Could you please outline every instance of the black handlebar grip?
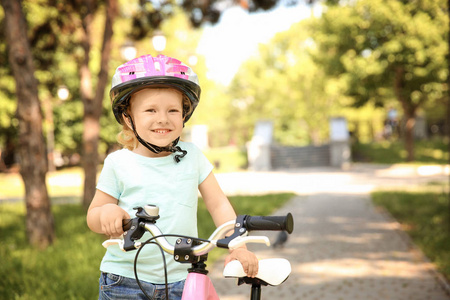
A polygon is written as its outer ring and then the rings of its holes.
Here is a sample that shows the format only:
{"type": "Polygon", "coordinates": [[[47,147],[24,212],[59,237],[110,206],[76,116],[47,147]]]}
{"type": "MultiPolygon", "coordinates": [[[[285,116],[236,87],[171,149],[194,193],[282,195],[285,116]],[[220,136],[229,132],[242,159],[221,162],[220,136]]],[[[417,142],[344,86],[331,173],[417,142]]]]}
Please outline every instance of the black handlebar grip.
{"type": "Polygon", "coordinates": [[[293,214],[289,213],[285,216],[248,216],[245,219],[245,228],[249,231],[263,230],[270,231],[285,231],[289,233],[289,234],[293,232],[294,227],[293,214]]]}

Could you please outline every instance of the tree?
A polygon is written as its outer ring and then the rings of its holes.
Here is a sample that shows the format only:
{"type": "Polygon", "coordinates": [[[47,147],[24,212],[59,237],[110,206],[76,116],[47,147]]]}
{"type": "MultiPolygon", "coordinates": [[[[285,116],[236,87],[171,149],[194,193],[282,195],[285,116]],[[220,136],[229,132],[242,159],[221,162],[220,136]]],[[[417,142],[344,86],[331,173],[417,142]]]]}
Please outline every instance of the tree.
{"type": "Polygon", "coordinates": [[[80,64],[81,97],[84,107],[84,115],[83,122],[84,126],[82,142],[83,142],[82,163],[85,175],[83,201],[83,206],[87,208],[95,193],[97,170],[97,166],[99,161],[98,152],[98,148],[100,133],[100,118],[102,111],[102,104],[109,75],[109,67],[108,63],[111,55],[113,30],[113,24],[117,11],[117,0],[106,0],[105,7],[105,21],[101,54],[100,67],[97,85],[94,96],[92,90],[91,72],[89,66],[90,61],[92,21],[94,16],[94,0],[89,0],[81,11],[83,34],[81,43],[84,51],[84,56],[80,64]]]}
{"type": "Polygon", "coordinates": [[[26,227],[29,241],[34,245],[44,247],[52,243],[54,236],[54,224],[50,209],[50,204],[45,181],[47,169],[46,149],[42,129],[42,115],[38,95],[37,81],[34,75],[35,71],[27,35],[26,22],[21,7],[21,0],[2,0],[2,4],[5,14],[5,34],[8,45],[9,59],[16,83],[16,92],[18,101],[17,114],[19,121],[19,155],[21,162],[20,172],[25,185],[25,198],[27,209],[26,227]]]}
{"type": "MultiPolygon", "coordinates": [[[[77,135],[82,136],[77,123],[83,114],[77,107],[81,107],[78,91],[79,81],[76,77],[77,71],[74,52],[78,52],[73,42],[78,35],[74,33],[77,23],[70,20],[70,14],[66,13],[64,4],[51,0],[46,1],[21,1],[22,9],[28,24],[27,36],[30,44],[32,56],[36,71],[35,76],[38,82],[39,96],[45,117],[44,131],[48,137],[52,128],[48,122],[54,114],[55,145],[60,150],[64,150],[61,146],[71,150],[79,152],[77,148],[77,135]],[[69,88],[71,96],[70,101],[61,102],[56,96],[58,90],[63,84],[69,88]],[[73,123],[71,127],[64,124],[73,123]],[[77,116],[70,113],[78,112],[77,116]]],[[[10,161],[14,161],[14,156],[7,153],[14,154],[16,145],[17,120],[14,114],[17,105],[16,96],[14,92],[14,80],[8,60],[4,35],[0,35],[0,94],[2,98],[0,110],[0,147],[8,146],[12,149],[4,152],[10,161]]],[[[0,21],[3,29],[4,25],[4,12],[0,9],[0,21]]]]}
{"type": "Polygon", "coordinates": [[[337,5],[329,6],[321,18],[311,25],[312,34],[318,50],[314,53],[315,61],[322,66],[328,75],[338,78],[344,85],[344,92],[354,99],[354,106],[359,107],[370,101],[381,107],[391,99],[396,99],[402,108],[405,120],[405,145],[409,161],[414,160],[414,124],[417,111],[427,103],[444,98],[446,86],[445,82],[449,66],[445,58],[447,49],[446,40],[449,28],[441,25],[447,22],[445,0],[404,1],[368,0],[360,0],[356,2],[348,2],[346,6],[337,5]]]}

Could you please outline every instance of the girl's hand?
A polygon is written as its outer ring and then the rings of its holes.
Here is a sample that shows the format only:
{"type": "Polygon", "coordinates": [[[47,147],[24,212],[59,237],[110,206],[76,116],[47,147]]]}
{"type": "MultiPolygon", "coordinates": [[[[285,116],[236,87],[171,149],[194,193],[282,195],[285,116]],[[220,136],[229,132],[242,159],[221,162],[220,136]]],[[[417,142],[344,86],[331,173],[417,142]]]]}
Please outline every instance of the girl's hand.
{"type": "Polygon", "coordinates": [[[225,265],[229,263],[229,262],[233,260],[237,260],[242,264],[244,271],[247,275],[249,277],[250,277],[254,278],[258,272],[258,260],[256,256],[251,252],[244,248],[237,248],[239,249],[232,250],[232,252],[226,257],[225,261],[225,265]]]}
{"type": "Polygon", "coordinates": [[[103,233],[112,237],[118,237],[123,234],[122,220],[131,218],[128,213],[117,205],[115,204],[106,204],[101,207],[100,220],[101,225],[103,233]]]}

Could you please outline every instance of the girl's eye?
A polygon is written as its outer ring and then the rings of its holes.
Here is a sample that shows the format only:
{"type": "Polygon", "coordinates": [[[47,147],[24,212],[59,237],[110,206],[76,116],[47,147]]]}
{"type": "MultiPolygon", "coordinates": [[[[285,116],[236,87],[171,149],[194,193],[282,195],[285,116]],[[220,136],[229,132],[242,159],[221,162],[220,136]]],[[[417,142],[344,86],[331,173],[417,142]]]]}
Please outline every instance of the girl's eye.
{"type": "Polygon", "coordinates": [[[177,109],[172,109],[168,112],[175,113],[179,112],[179,110],[177,109]]]}
{"type": "Polygon", "coordinates": [[[157,110],[153,109],[147,109],[146,112],[150,112],[153,113],[157,110]]]}

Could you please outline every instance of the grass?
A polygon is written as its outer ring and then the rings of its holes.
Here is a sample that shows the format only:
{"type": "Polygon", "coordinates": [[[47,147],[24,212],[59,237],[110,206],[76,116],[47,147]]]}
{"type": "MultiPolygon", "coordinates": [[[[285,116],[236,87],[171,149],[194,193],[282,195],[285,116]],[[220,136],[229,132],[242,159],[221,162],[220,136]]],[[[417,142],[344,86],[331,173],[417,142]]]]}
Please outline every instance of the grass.
{"type": "Polygon", "coordinates": [[[246,151],[244,151],[236,147],[230,147],[215,148],[211,148],[203,152],[209,161],[215,165],[215,173],[231,172],[245,170],[248,164],[246,151]]]}
{"type": "MultiPolygon", "coordinates": [[[[55,219],[56,237],[54,244],[45,250],[40,250],[30,247],[27,243],[25,233],[25,210],[23,204],[15,203],[2,203],[0,207],[0,235],[1,239],[0,256],[1,260],[0,269],[0,299],[13,299],[17,300],[40,299],[52,300],[57,299],[98,299],[98,289],[99,265],[105,249],[100,245],[105,237],[91,232],[87,227],[85,219],[85,211],[77,204],[55,205],[51,208],[55,219]]],[[[290,194],[281,194],[277,195],[229,197],[239,214],[262,215],[270,214],[289,200],[294,195],[290,194]]],[[[198,223],[200,237],[208,237],[215,228],[209,215],[201,201],[199,201],[198,223]]],[[[210,263],[217,255],[210,257],[210,263]]]]}
{"type": "Polygon", "coordinates": [[[42,251],[30,247],[27,243],[25,233],[25,214],[23,205],[15,204],[1,204],[0,209],[0,233],[3,245],[0,249],[0,256],[2,260],[0,267],[0,275],[3,279],[0,285],[0,299],[95,299],[96,295],[95,285],[98,280],[98,266],[104,251],[100,245],[103,240],[102,236],[93,233],[86,227],[85,213],[80,206],[72,205],[53,206],[53,211],[56,227],[56,239],[53,245],[42,251]]]}
{"type": "Polygon", "coordinates": [[[385,208],[401,225],[403,230],[409,234],[413,241],[422,251],[437,267],[442,274],[450,280],[450,235],[449,214],[450,214],[448,190],[444,192],[444,185],[440,191],[436,191],[436,188],[430,189],[426,188],[422,191],[413,192],[397,191],[377,191],[372,194],[372,198],[375,205],[385,208]]]}
{"type": "MultiPolygon", "coordinates": [[[[80,197],[82,193],[83,182],[84,176],[82,168],[78,167],[73,167],[53,172],[48,172],[46,177],[48,192],[51,197],[80,197]]],[[[23,181],[19,173],[0,173],[0,199],[23,199],[24,191],[25,191],[23,181]]]]}
{"type": "MultiPolygon", "coordinates": [[[[366,162],[384,164],[393,164],[406,162],[407,154],[403,141],[380,141],[382,142],[364,143],[355,143],[352,147],[352,152],[353,160],[357,162],[366,162]]],[[[415,141],[415,161],[412,163],[419,164],[449,164],[448,142],[443,138],[438,138],[434,139],[415,141]]]]}

